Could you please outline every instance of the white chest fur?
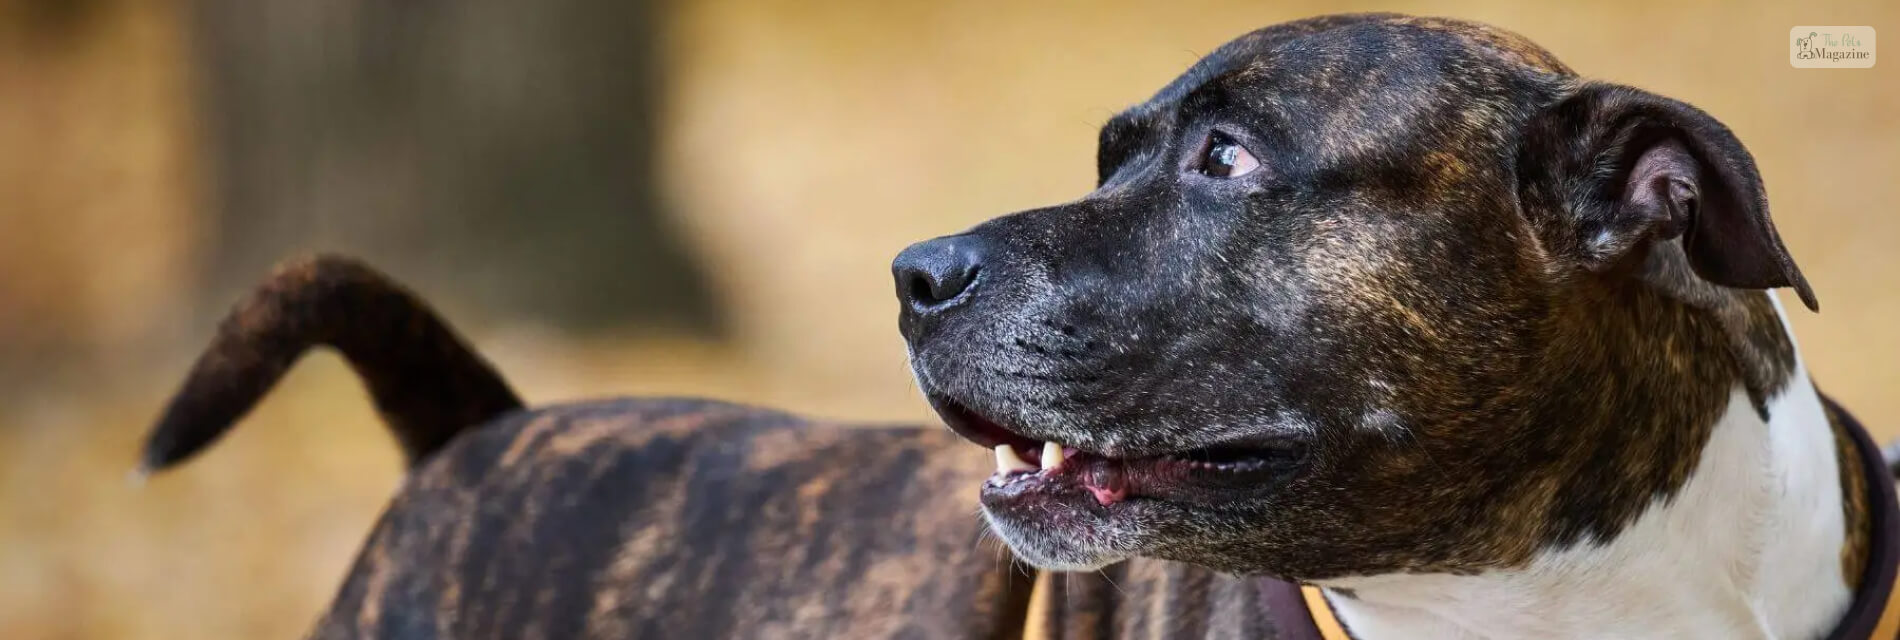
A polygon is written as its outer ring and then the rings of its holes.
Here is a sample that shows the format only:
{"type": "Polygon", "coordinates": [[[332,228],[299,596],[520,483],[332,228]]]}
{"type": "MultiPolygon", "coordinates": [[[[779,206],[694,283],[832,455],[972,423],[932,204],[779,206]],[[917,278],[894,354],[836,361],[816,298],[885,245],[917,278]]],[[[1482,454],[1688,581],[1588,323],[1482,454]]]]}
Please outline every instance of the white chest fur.
{"type": "Polygon", "coordinates": [[[1834,437],[1805,367],[1800,367],[1785,389],[1768,403],[1770,419],[1765,425],[1740,389],[1734,391],[1726,412],[1713,431],[1694,474],[1672,499],[1655,503],[1615,538],[1545,552],[1523,569],[1468,576],[1437,574],[1384,575],[1331,580],[1322,586],[1352,589],[1356,598],[1331,598],[1341,619],[1362,639],[1411,638],[1811,638],[1823,636],[1832,628],[1851,600],[1839,560],[1845,529],[1834,437]]]}

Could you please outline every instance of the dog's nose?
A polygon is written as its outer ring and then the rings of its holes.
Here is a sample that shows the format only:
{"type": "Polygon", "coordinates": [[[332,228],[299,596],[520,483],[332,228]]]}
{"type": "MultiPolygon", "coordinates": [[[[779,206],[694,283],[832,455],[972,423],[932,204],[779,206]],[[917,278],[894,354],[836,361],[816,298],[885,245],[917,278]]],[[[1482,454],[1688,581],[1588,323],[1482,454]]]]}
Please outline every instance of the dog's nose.
{"type": "Polygon", "coordinates": [[[930,311],[949,306],[970,295],[984,259],[983,242],[973,234],[938,238],[913,244],[898,255],[892,265],[898,296],[908,309],[919,312],[930,311]]]}

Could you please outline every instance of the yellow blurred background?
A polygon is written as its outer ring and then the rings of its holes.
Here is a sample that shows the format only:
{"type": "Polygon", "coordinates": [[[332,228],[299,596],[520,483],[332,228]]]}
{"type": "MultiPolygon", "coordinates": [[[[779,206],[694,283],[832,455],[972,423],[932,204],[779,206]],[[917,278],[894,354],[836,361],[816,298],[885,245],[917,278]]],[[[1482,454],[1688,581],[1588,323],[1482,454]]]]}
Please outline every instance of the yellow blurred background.
{"type": "Polygon", "coordinates": [[[1095,128],[1119,108],[1141,100],[1217,44],[1260,25],[1340,10],[1391,10],[1483,20],[1525,33],[1589,76],[1637,85],[1699,105],[1729,125],[1757,156],[1782,233],[1822,298],[1824,314],[1795,313],[1794,323],[1815,378],[1884,437],[1900,436],[1900,215],[1900,85],[1892,63],[1865,70],[1795,70],[1786,59],[1793,25],[1866,25],[1897,34],[1898,3],[1567,2],[946,2],[780,1],[375,3],[368,0],[0,0],[0,638],[254,638],[299,636],[328,600],[362,537],[399,480],[399,461],[354,378],[328,354],[307,359],[240,428],[201,459],[135,488],[125,481],[139,437],[227,305],[274,260],[302,249],[361,253],[417,287],[471,337],[532,402],[645,392],[710,395],[851,420],[931,420],[908,380],[887,263],[902,246],[1012,211],[1077,198],[1092,185],[1095,128]]]}

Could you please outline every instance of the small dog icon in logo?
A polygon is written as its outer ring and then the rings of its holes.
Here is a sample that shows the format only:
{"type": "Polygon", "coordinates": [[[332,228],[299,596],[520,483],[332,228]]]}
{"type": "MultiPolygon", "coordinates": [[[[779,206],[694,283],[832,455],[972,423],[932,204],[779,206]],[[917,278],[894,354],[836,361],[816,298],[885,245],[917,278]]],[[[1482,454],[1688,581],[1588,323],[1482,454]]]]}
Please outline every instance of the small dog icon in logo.
{"type": "Polygon", "coordinates": [[[1795,43],[1797,47],[1796,57],[1800,59],[1812,59],[1816,57],[1816,53],[1814,49],[1815,40],[1818,34],[1815,32],[1811,32],[1805,37],[1799,37],[1795,38],[1795,43]]]}

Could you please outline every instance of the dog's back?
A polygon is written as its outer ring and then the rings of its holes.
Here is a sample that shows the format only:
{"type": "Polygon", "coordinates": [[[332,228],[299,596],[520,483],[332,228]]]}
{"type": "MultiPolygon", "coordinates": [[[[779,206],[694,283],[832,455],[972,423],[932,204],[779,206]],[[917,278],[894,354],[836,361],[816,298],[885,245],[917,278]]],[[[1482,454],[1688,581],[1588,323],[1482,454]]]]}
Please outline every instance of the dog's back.
{"type": "Polygon", "coordinates": [[[976,486],[988,470],[968,465],[968,448],[945,431],[908,429],[862,430],[808,423],[788,415],[721,403],[684,400],[610,400],[515,413],[460,437],[417,469],[376,528],[318,633],[323,638],[993,637],[1010,635],[1029,596],[1027,580],[1016,585],[997,546],[979,541],[980,525],[964,492],[945,489],[976,486]]]}
{"type": "Polygon", "coordinates": [[[1019,634],[1031,583],[983,533],[965,492],[989,474],[988,464],[945,430],[869,429],[811,423],[787,414],[705,400],[624,399],[525,410],[500,377],[413,295],[358,262],[321,256],[284,266],[227,319],[148,439],[142,467],[155,472],[191,456],[233,425],[310,346],[331,345],[365,378],[374,401],[409,457],[411,473],[377,525],[313,638],[1011,637],[1019,634]]]}

